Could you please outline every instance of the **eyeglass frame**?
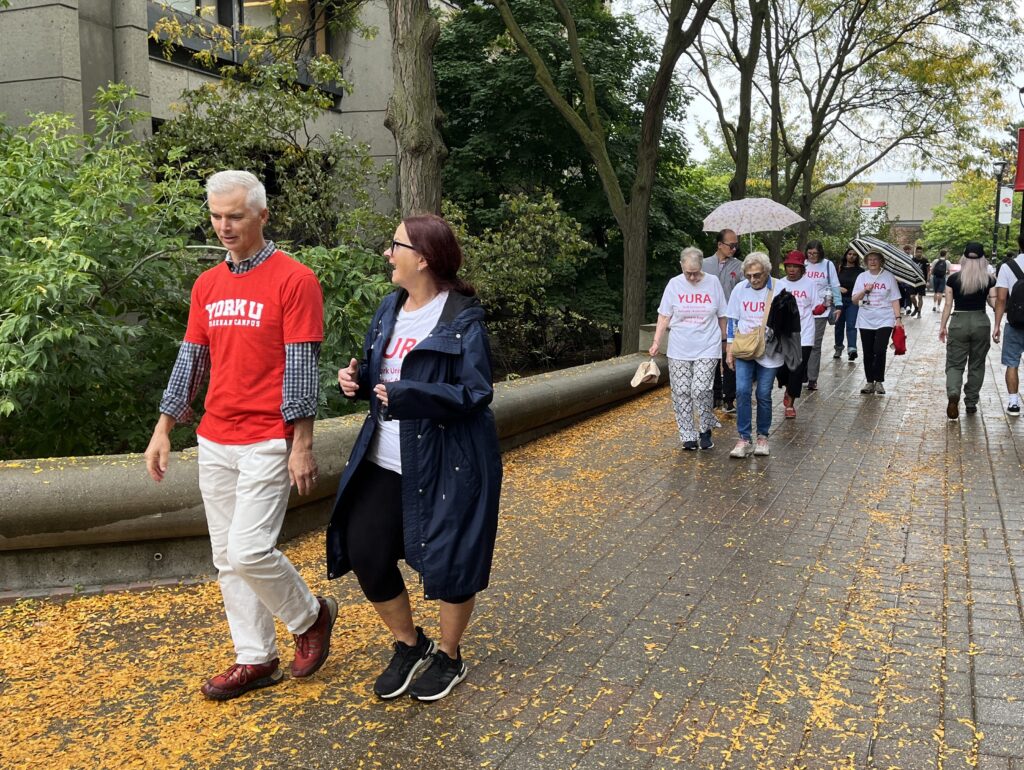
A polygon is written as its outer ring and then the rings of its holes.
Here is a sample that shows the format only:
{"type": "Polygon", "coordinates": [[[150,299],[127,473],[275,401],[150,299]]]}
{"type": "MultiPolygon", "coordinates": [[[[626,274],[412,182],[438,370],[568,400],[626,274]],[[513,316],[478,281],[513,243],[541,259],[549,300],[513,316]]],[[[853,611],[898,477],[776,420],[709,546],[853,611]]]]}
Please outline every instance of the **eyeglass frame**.
{"type": "Polygon", "coordinates": [[[390,250],[393,252],[397,246],[401,246],[409,249],[413,251],[417,251],[416,247],[410,244],[399,241],[392,239],[391,244],[390,250]]]}

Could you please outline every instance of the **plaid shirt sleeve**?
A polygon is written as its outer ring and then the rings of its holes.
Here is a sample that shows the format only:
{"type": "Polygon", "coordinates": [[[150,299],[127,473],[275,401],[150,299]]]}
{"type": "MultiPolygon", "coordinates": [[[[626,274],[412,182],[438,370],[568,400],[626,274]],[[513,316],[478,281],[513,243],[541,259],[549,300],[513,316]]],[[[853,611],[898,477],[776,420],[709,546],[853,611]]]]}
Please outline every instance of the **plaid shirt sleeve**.
{"type": "Polygon", "coordinates": [[[210,355],[208,346],[183,341],[181,346],[168,383],[160,404],[160,412],[174,417],[177,422],[190,422],[193,416],[191,404],[210,369],[210,355]]]}
{"type": "Polygon", "coordinates": [[[285,422],[291,423],[298,419],[315,417],[318,405],[319,386],[318,367],[321,346],[319,342],[286,343],[281,412],[285,422]]]}

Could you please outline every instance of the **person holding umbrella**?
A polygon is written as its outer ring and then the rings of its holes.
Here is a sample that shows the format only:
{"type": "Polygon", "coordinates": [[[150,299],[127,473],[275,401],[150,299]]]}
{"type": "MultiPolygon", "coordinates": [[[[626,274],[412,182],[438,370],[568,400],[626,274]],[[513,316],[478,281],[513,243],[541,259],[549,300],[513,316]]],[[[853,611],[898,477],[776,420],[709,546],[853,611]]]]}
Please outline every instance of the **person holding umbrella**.
{"type": "Polygon", "coordinates": [[[959,398],[963,388],[965,408],[968,415],[976,412],[985,373],[985,362],[991,343],[991,328],[985,308],[986,304],[994,308],[996,300],[995,278],[990,275],[982,244],[970,241],[965,247],[961,270],[948,279],[944,292],[946,301],[942,312],[939,334],[940,341],[946,344],[946,367],[947,417],[951,420],[959,419],[959,398]],[[964,368],[968,371],[967,384],[963,387],[964,368]]]}
{"type": "Polygon", "coordinates": [[[885,394],[884,382],[887,348],[894,326],[903,324],[900,307],[900,292],[895,275],[884,269],[885,257],[878,251],[870,251],[865,256],[867,270],[857,277],[851,299],[858,307],[857,327],[861,337],[866,384],[861,390],[862,394],[885,394]]]}

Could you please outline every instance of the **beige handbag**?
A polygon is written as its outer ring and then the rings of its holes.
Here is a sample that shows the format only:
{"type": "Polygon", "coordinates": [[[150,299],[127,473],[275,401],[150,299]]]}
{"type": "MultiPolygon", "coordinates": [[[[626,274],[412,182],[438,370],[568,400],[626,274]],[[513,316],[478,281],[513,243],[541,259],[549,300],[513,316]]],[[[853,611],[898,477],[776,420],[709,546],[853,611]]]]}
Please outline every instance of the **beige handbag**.
{"type": "Polygon", "coordinates": [[[770,289],[766,297],[765,308],[761,324],[753,331],[741,333],[735,333],[732,345],[732,354],[735,359],[754,360],[764,355],[766,346],[765,330],[773,296],[773,289],[770,289]]]}
{"type": "Polygon", "coordinates": [[[653,382],[658,380],[660,376],[660,369],[652,357],[649,361],[644,362],[639,365],[631,381],[631,386],[635,388],[642,384],[653,382]]]}

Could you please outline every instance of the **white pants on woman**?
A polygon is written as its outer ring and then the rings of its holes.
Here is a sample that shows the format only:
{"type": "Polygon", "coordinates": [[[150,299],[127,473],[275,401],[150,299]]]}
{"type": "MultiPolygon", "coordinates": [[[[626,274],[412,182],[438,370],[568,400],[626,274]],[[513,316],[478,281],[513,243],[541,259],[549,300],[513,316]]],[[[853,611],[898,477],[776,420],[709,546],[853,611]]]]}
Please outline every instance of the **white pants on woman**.
{"type": "Polygon", "coordinates": [[[213,562],[219,573],[219,582],[238,664],[262,664],[277,657],[274,617],[279,617],[291,633],[298,634],[307,630],[317,619],[319,603],[293,565],[276,547],[288,502],[290,483],[288,469],[289,443],[284,439],[274,439],[246,445],[223,445],[198,437],[199,479],[212,547],[213,562]]]}
{"type": "Polygon", "coordinates": [[[699,431],[704,432],[721,426],[713,412],[713,392],[715,372],[720,363],[720,359],[681,360],[669,358],[669,370],[673,407],[682,442],[697,441],[699,436],[694,417],[695,407],[699,418],[699,431]]]}

